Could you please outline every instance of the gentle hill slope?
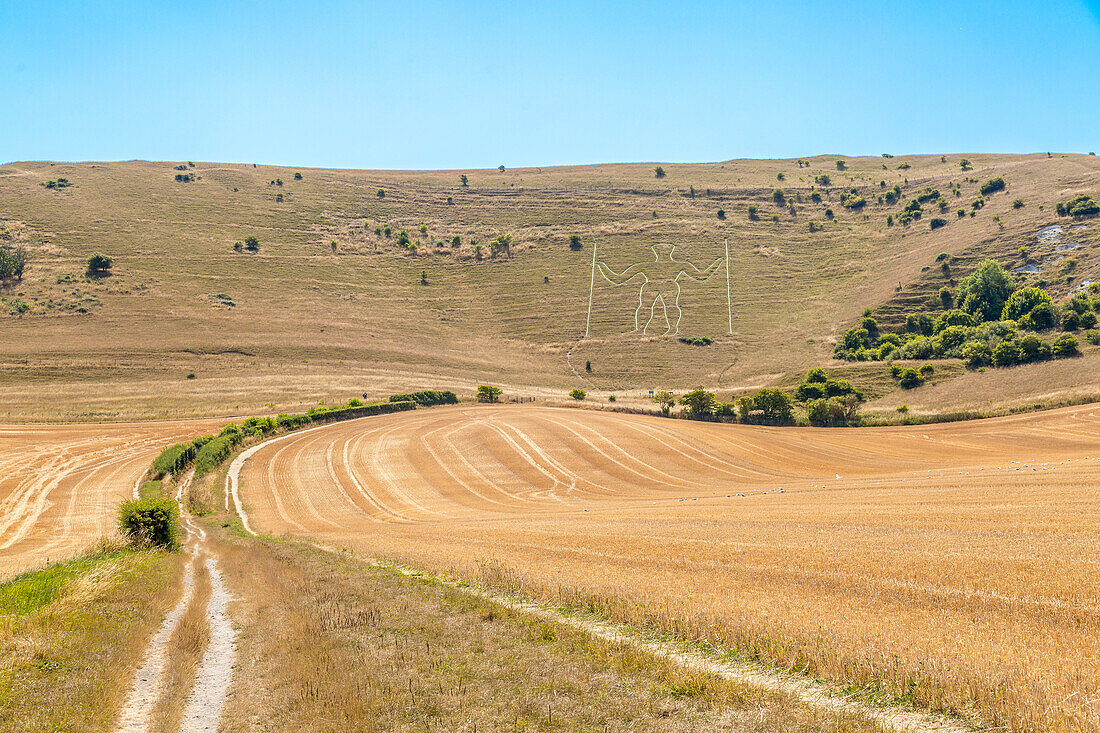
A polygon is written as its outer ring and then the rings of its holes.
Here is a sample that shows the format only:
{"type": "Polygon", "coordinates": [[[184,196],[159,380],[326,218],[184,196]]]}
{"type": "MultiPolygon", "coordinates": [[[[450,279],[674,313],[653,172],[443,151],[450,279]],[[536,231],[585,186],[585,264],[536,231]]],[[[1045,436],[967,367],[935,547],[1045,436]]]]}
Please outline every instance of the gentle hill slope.
{"type": "Polygon", "coordinates": [[[723,390],[772,383],[786,373],[830,361],[834,339],[870,306],[888,322],[935,299],[937,289],[987,255],[1009,266],[1016,250],[1049,225],[1077,226],[1073,278],[1054,267],[1036,275],[1058,296],[1100,275],[1096,220],[1073,221],[1055,214],[1055,202],[1100,190],[1100,162],[1095,156],[1037,154],[806,159],[666,165],[660,178],[650,163],[490,171],[444,172],[314,170],[205,163],[14,163],[0,166],[0,215],[7,243],[24,243],[32,255],[24,279],[0,291],[0,418],[91,418],[245,412],[361,393],[496,382],[528,394],[580,387],[618,392],[705,385],[723,390]],[[951,208],[903,226],[886,220],[927,186],[938,190],[951,208]],[[97,250],[115,258],[111,277],[86,280],[83,261],[97,250]],[[1002,176],[1008,189],[986,197],[984,208],[971,209],[983,182],[1002,176]],[[682,310],[678,336],[713,338],[710,346],[690,346],[664,332],[677,323],[676,286],[682,310]],[[710,276],[701,281],[674,276],[689,263],[710,276]],[[943,274],[935,258],[943,251],[956,258],[953,273],[943,274]],[[631,265],[648,277],[612,284],[631,265]],[[505,233],[512,236],[508,252],[489,243],[505,233]],[[256,236],[259,252],[233,248],[256,236]],[[900,201],[877,200],[898,185],[900,201]],[[855,187],[865,204],[841,197],[855,187]],[[398,244],[404,228],[416,250],[398,244]],[[930,219],[942,216],[947,225],[931,230],[930,219]],[[580,236],[580,250],[570,249],[570,235],[580,236]],[[45,185],[62,178],[72,185],[59,188],[45,185]]]}

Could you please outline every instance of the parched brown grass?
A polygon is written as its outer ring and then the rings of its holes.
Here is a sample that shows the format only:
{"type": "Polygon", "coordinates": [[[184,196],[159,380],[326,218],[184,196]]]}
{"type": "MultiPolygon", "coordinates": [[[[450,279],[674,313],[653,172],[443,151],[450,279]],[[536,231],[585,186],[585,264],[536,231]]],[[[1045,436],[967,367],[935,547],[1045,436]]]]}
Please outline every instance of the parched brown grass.
{"type": "Polygon", "coordinates": [[[809,429],[730,426],[599,412],[530,407],[448,408],[348,422],[282,441],[250,458],[241,475],[242,499],[258,531],[296,533],[563,604],[593,610],[615,620],[729,648],[739,656],[849,684],[878,699],[898,699],[1015,731],[1086,731],[1099,729],[1100,665],[1093,650],[1100,648],[1100,576],[1096,572],[1100,519],[1100,408],[1088,406],[964,423],[871,429],[809,429]]]}
{"type": "MultiPolygon", "coordinates": [[[[834,339],[868,307],[887,315],[928,306],[937,289],[985,255],[1013,264],[1014,253],[1043,227],[1060,222],[1053,205],[1075,194],[1100,192],[1100,160],[1086,155],[969,155],[975,169],[963,173],[955,156],[905,156],[909,169],[884,168],[882,158],[847,158],[847,171],[836,171],[834,155],[812,157],[806,169],[793,160],[741,160],[666,167],[667,177],[655,180],[651,166],[640,164],[469,171],[470,187],[460,187],[457,172],[303,170],[303,180],[293,180],[294,169],[198,162],[193,183],[176,183],[174,162],[12,163],[0,166],[0,219],[34,254],[23,282],[3,289],[0,298],[26,302],[32,310],[18,317],[7,304],[0,308],[0,420],[98,420],[289,411],[366,392],[375,397],[412,388],[445,386],[469,393],[479,383],[500,383],[515,393],[563,395],[575,386],[599,393],[705,386],[726,390],[758,384],[829,360],[834,339]],[[709,336],[715,343],[703,348],[682,344],[674,337],[633,332],[639,289],[597,280],[588,319],[593,253],[615,271],[652,260],[654,247],[674,246],[678,257],[702,267],[723,259],[722,273],[703,283],[683,283],[681,336],[709,336]],[[907,227],[885,223],[903,204],[879,204],[876,197],[897,183],[905,201],[927,186],[939,188],[952,208],[949,225],[932,232],[925,218],[907,227]],[[955,218],[954,206],[969,208],[983,180],[1003,176],[1009,191],[993,195],[975,217],[955,218]],[[83,260],[99,249],[116,258],[112,277],[86,280],[83,260]],[[504,232],[514,235],[513,256],[488,257],[488,241],[504,232]],[[859,187],[869,204],[857,212],[838,205],[841,193],[859,187]],[[942,277],[936,258],[942,252],[960,258],[951,277],[942,277]],[[820,204],[811,200],[815,174],[833,178],[820,204]],[[236,253],[232,245],[252,235],[261,240],[258,254],[236,253]],[[60,174],[75,184],[59,193],[39,184],[60,174]],[[771,195],[781,171],[788,204],[777,206],[771,195]],[[395,243],[403,228],[417,245],[415,254],[395,243]],[[486,248],[486,260],[474,259],[473,240],[486,248]],[[724,266],[726,239],[729,243],[729,301],[724,266]],[[582,237],[583,250],[569,250],[571,234],[582,237]],[[760,222],[748,219],[749,205],[761,207],[760,222]],[[374,234],[388,224],[392,236],[374,234]]],[[[1092,219],[1065,237],[1081,243],[1072,282],[1054,263],[1042,275],[1058,296],[1088,279],[1100,280],[1099,230],[1092,219]]],[[[1049,388],[1072,386],[1072,375],[1051,372],[1049,388]]]]}
{"type": "Polygon", "coordinates": [[[559,624],[541,621],[451,588],[372,567],[352,557],[331,555],[292,541],[230,541],[218,545],[228,581],[240,595],[236,608],[245,629],[240,640],[240,661],[220,729],[226,731],[421,731],[695,731],[872,733],[876,726],[848,715],[815,711],[782,696],[722,680],[717,676],[689,672],[668,661],[625,645],[606,642],[559,624]]]}
{"type": "Polygon", "coordinates": [[[113,730],[116,718],[148,640],[178,596],[179,556],[153,551],[134,552],[113,550],[35,572],[0,585],[0,597],[9,602],[15,595],[25,595],[59,575],[65,578],[49,601],[21,613],[5,602],[0,602],[0,731],[80,732],[113,730]]]}
{"type": "Polygon", "coordinates": [[[131,496],[136,482],[147,472],[155,455],[172,443],[220,429],[223,420],[191,420],[102,425],[0,425],[0,579],[83,552],[100,537],[116,537],[117,508],[120,501],[131,496]]]}

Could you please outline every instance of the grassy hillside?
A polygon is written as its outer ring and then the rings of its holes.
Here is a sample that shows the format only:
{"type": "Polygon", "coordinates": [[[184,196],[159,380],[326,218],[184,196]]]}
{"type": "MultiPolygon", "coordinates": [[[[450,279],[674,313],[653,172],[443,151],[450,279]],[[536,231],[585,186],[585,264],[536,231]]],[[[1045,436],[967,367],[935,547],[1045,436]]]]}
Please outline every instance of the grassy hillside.
{"type": "Polygon", "coordinates": [[[439,384],[464,388],[489,380],[526,394],[559,393],[572,387],[621,392],[702,384],[723,390],[769,383],[795,370],[830,362],[833,340],[869,306],[887,322],[934,301],[938,288],[989,254],[1014,267],[1017,248],[1035,244],[1038,230],[1060,222],[1077,243],[1071,272],[1061,258],[1039,259],[1048,288],[1059,295],[1100,274],[1097,221],[1071,222],[1055,213],[1055,202],[1100,190],[1100,162],[1093,156],[1039,154],[1026,156],[901,156],[890,158],[817,158],[665,166],[663,178],[648,164],[477,171],[430,172],[318,170],[184,162],[88,164],[16,163],[0,166],[0,237],[28,248],[32,257],[23,280],[0,290],[0,418],[91,418],[245,412],[439,384]],[[888,227],[904,203],[929,185],[940,190],[952,210],[888,227]],[[705,282],[681,279],[679,336],[712,338],[710,346],[689,346],[665,331],[676,322],[674,277],[686,264],[713,271],[705,282]],[[651,279],[635,332],[641,277],[616,286],[603,277],[633,266],[651,279]],[[86,279],[83,261],[97,250],[115,258],[112,276],[86,279]],[[983,182],[1000,175],[1008,187],[972,210],[983,182]],[[855,187],[867,204],[846,209],[841,196],[855,187]],[[491,239],[511,234],[510,253],[490,251],[491,239]],[[259,239],[259,252],[233,250],[250,235],[259,239]],[[877,198],[897,184],[902,199],[891,205],[877,198]],[[952,256],[950,274],[935,259],[942,252],[952,256]],[[397,243],[405,228],[416,251],[397,243]],[[948,224],[932,231],[928,221],[941,215],[948,224]],[[58,189],[44,185],[62,177],[72,185],[58,189]],[[581,237],[581,250],[568,246],[573,234],[581,237]]]}

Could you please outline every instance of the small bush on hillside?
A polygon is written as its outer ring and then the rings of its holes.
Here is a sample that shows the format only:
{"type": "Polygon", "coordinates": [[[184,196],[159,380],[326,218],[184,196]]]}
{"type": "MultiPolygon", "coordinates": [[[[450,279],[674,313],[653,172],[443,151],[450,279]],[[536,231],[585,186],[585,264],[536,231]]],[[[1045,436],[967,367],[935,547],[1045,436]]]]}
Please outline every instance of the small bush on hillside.
{"type": "Polygon", "coordinates": [[[930,228],[933,230],[940,228],[947,225],[947,220],[942,218],[934,218],[930,220],[930,228]]]}
{"type": "Polygon", "coordinates": [[[1078,338],[1068,334],[1064,334],[1056,339],[1051,345],[1052,353],[1055,358],[1064,358],[1080,355],[1078,338]]]}
{"type": "Polygon", "coordinates": [[[1063,331],[1072,331],[1077,330],[1080,326],[1080,316],[1074,311],[1070,309],[1067,309],[1063,311],[1059,320],[1059,325],[1063,331]]]}
{"type": "Polygon", "coordinates": [[[720,220],[725,220],[726,218],[726,213],[724,209],[720,208],[717,211],[717,218],[720,220]]]}
{"type": "Polygon", "coordinates": [[[118,524],[120,532],[131,543],[140,546],[155,546],[174,550],[179,547],[181,532],[178,504],[164,497],[124,501],[119,508],[118,524]]]}
{"type": "Polygon", "coordinates": [[[835,163],[836,168],[838,171],[842,171],[846,169],[846,165],[845,161],[841,160],[837,160],[835,163]]]}
{"type": "Polygon", "coordinates": [[[1085,334],[1085,338],[1088,343],[1094,345],[1100,345],[1100,330],[1093,329],[1086,332],[1085,334]]]}
{"type": "Polygon", "coordinates": [[[997,177],[988,180],[982,184],[979,190],[983,196],[988,196],[994,193],[1005,190],[1006,184],[1002,177],[997,177]]]}
{"type": "Polygon", "coordinates": [[[695,346],[709,346],[713,341],[711,338],[703,336],[704,337],[680,337],[678,340],[682,343],[695,346]]]}
{"type": "Polygon", "coordinates": [[[244,243],[244,247],[250,252],[254,253],[259,251],[260,245],[259,240],[254,236],[250,236],[245,239],[244,243]]]}
{"type": "Polygon", "coordinates": [[[1012,205],[1014,209],[1019,209],[1025,207],[1025,203],[1022,199],[1018,199],[1014,200],[1012,205]]]}
{"type": "Polygon", "coordinates": [[[775,188],[773,191],[772,196],[774,202],[779,205],[783,205],[785,201],[786,195],[783,189],[779,188],[775,188]]]}
{"type": "Polygon", "coordinates": [[[1056,209],[1058,214],[1078,217],[1093,216],[1100,212],[1100,205],[1090,196],[1082,194],[1075,197],[1065,202],[1057,202],[1056,209]]]}
{"type": "Polygon", "coordinates": [[[867,201],[854,189],[852,191],[841,194],[840,198],[842,206],[853,210],[857,210],[863,208],[867,201]]]}
{"type": "Polygon", "coordinates": [[[574,234],[569,236],[569,245],[570,249],[574,251],[578,251],[582,249],[583,246],[580,235],[574,234]]]}
{"type": "Polygon", "coordinates": [[[749,219],[754,221],[758,219],[758,206],[749,204],[747,211],[749,219]]]}
{"type": "Polygon", "coordinates": [[[964,345],[962,352],[962,356],[966,361],[966,367],[972,370],[989,365],[992,358],[992,352],[988,344],[980,341],[970,341],[964,345]]]}
{"type": "Polygon", "coordinates": [[[658,166],[654,168],[655,177],[659,179],[664,178],[666,173],[662,166],[658,166]]]}
{"type": "Polygon", "coordinates": [[[821,203],[822,197],[820,193],[815,191],[810,194],[810,198],[813,203],[821,203]]]}
{"type": "Polygon", "coordinates": [[[908,368],[901,371],[898,378],[899,385],[904,389],[910,389],[918,387],[924,383],[924,379],[918,371],[914,368],[908,368]]]}
{"type": "Polygon", "coordinates": [[[1008,367],[1019,363],[1022,358],[1022,352],[1018,344],[1012,340],[1005,340],[996,345],[992,350],[991,361],[994,366],[1001,367],[1008,367]]]}
{"type": "Polygon", "coordinates": [[[826,187],[831,184],[831,177],[825,173],[814,175],[814,180],[815,184],[826,187]]]}
{"type": "Polygon", "coordinates": [[[578,401],[586,399],[587,393],[582,389],[578,388],[574,388],[569,392],[570,397],[578,401]]]}

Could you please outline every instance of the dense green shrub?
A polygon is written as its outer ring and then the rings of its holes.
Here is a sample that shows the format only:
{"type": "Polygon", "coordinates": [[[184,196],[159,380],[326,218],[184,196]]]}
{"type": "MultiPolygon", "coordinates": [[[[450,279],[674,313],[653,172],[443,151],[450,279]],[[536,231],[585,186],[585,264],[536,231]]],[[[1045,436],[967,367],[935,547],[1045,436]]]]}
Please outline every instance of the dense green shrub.
{"type": "Polygon", "coordinates": [[[960,281],[956,294],[956,301],[961,309],[985,321],[995,320],[1000,316],[1007,300],[1015,289],[1015,280],[993,259],[986,259],[980,263],[975,271],[960,281]]]}
{"type": "Polygon", "coordinates": [[[942,227],[947,225],[947,220],[940,218],[934,218],[930,220],[930,228],[934,230],[942,227]]]}
{"type": "Polygon", "coordinates": [[[818,185],[828,187],[831,183],[831,177],[825,173],[814,175],[814,182],[818,185]]]}
{"type": "Polygon", "coordinates": [[[867,201],[860,195],[856,189],[852,189],[851,191],[842,193],[840,199],[842,206],[852,210],[857,210],[863,208],[867,201]]]}
{"type": "Polygon", "coordinates": [[[181,533],[178,504],[164,497],[124,501],[119,508],[118,525],[120,532],[132,543],[142,546],[155,546],[176,550],[179,546],[181,533]]]}
{"type": "Polygon", "coordinates": [[[1002,177],[996,177],[988,180],[981,185],[980,192],[983,196],[987,196],[1005,189],[1006,185],[1002,177]]]}
{"type": "Polygon", "coordinates": [[[924,383],[924,379],[917,369],[909,367],[901,371],[898,377],[898,381],[900,386],[905,389],[910,389],[918,387],[924,383]]]}
{"type": "Polygon", "coordinates": [[[1012,340],[1005,340],[996,345],[992,350],[991,360],[994,366],[1001,367],[1013,366],[1021,361],[1022,353],[1016,342],[1012,340]]]}
{"type": "Polygon", "coordinates": [[[1059,321],[1059,325],[1063,331],[1073,331],[1078,329],[1080,325],[1080,316],[1073,310],[1069,309],[1065,309],[1061,314],[1059,321]]]}
{"type": "Polygon", "coordinates": [[[1001,319],[1018,321],[1026,315],[1030,314],[1035,308],[1043,304],[1050,306],[1052,302],[1049,294],[1041,288],[1031,286],[1020,289],[1012,293],[1006,301],[1001,314],[1001,319]]]}
{"type": "Polygon", "coordinates": [[[1053,356],[1056,358],[1063,358],[1080,355],[1078,339],[1071,335],[1067,334],[1063,334],[1056,339],[1051,346],[1053,356]]]}
{"type": "Polygon", "coordinates": [[[813,382],[803,382],[795,389],[794,398],[797,402],[807,402],[815,399],[819,399],[825,396],[824,384],[813,382]]]}
{"type": "Polygon", "coordinates": [[[971,327],[977,325],[977,320],[971,315],[961,310],[955,309],[946,311],[936,318],[934,322],[933,329],[933,334],[939,334],[947,328],[954,326],[960,326],[971,327]]]}
{"type": "Polygon", "coordinates": [[[1085,335],[1086,340],[1089,344],[1096,345],[1100,345],[1100,330],[1093,329],[1086,332],[1085,335]]]}
{"type": "Polygon", "coordinates": [[[569,245],[570,249],[574,251],[578,251],[582,249],[583,245],[580,236],[576,234],[572,234],[569,238],[569,245]]]}
{"type": "Polygon", "coordinates": [[[197,449],[194,443],[180,443],[168,447],[153,461],[153,470],[157,479],[167,474],[177,474],[187,466],[195,457],[197,449]]]}
{"type": "Polygon", "coordinates": [[[835,397],[847,395],[856,392],[849,381],[842,379],[836,380],[828,380],[824,385],[824,395],[827,397],[835,397]]]}
{"type": "Polygon", "coordinates": [[[476,397],[479,402],[492,403],[498,402],[502,392],[501,388],[490,385],[478,385],[476,392],[476,397]]]}
{"type": "Polygon", "coordinates": [[[793,418],[793,404],[789,395],[782,390],[771,388],[766,388],[760,390],[751,397],[749,417],[749,422],[759,422],[775,424],[790,423],[793,418]]]}
{"type": "Polygon", "coordinates": [[[113,266],[113,258],[98,252],[88,258],[86,263],[87,273],[90,277],[102,277],[108,274],[113,266]]]}
{"type": "Polygon", "coordinates": [[[714,342],[711,338],[703,336],[704,337],[680,337],[678,340],[682,343],[695,346],[707,346],[714,342]]]}
{"type": "Polygon", "coordinates": [[[1061,215],[1078,216],[1093,216],[1100,212],[1100,205],[1090,196],[1081,194],[1065,202],[1058,202],[1056,206],[1057,213],[1061,215]]]}
{"type": "Polygon", "coordinates": [[[966,366],[970,369],[977,369],[990,364],[992,357],[992,351],[986,343],[979,341],[970,341],[964,345],[962,352],[962,356],[966,361],[966,366]]]}
{"type": "Polygon", "coordinates": [[[584,400],[588,394],[583,389],[575,388],[570,391],[569,396],[575,400],[584,400]]]}
{"type": "Polygon", "coordinates": [[[413,393],[399,394],[390,395],[389,400],[391,403],[402,402],[414,402],[419,405],[426,406],[453,404],[458,404],[458,397],[453,391],[447,390],[424,390],[413,393]]]}
{"type": "Polygon", "coordinates": [[[716,405],[716,399],[715,394],[705,390],[700,387],[692,391],[687,393],[679,399],[680,406],[683,406],[688,414],[694,417],[704,417],[710,415],[714,412],[716,405]]]}
{"type": "Polygon", "coordinates": [[[218,436],[202,447],[197,453],[195,459],[195,478],[200,477],[214,470],[231,454],[233,449],[240,441],[239,432],[218,436]]]}
{"type": "Polygon", "coordinates": [[[906,315],[906,330],[911,333],[916,333],[928,336],[933,334],[934,322],[930,314],[922,312],[920,313],[906,315]]]}

